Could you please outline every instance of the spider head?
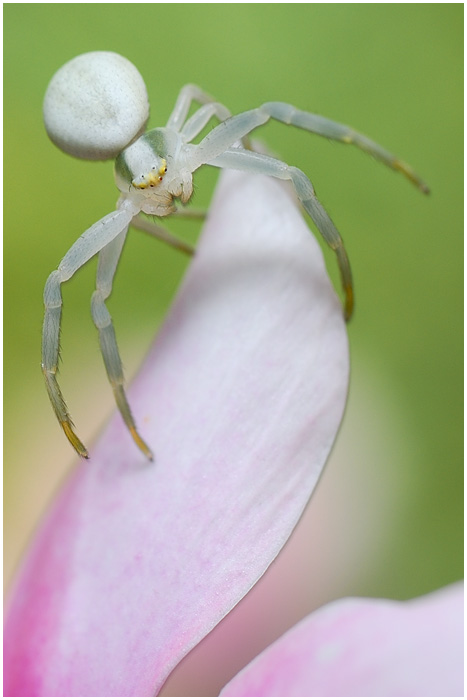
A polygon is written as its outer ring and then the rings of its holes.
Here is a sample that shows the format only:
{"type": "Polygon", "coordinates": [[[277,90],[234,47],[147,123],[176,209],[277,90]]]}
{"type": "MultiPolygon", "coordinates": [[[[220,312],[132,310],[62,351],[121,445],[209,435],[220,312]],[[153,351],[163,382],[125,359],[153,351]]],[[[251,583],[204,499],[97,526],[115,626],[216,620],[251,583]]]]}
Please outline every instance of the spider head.
{"type": "Polygon", "coordinates": [[[154,130],[142,136],[122,151],[116,159],[115,168],[117,183],[122,192],[131,187],[137,190],[145,190],[160,186],[167,171],[166,148],[165,140],[159,130],[154,130]]]}
{"type": "Polygon", "coordinates": [[[173,198],[180,198],[184,202],[191,196],[192,188],[191,173],[185,174],[180,168],[176,157],[180,150],[180,140],[178,134],[163,128],[158,128],[146,133],[120,153],[116,160],[115,167],[116,184],[124,196],[133,200],[144,212],[163,216],[174,212],[173,198]]]}

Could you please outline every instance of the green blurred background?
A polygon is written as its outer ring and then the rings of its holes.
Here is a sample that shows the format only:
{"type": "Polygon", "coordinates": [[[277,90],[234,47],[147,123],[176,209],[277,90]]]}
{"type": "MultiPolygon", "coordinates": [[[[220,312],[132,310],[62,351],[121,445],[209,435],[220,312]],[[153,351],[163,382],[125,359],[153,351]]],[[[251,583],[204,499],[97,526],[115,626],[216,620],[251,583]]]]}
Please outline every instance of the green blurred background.
{"type": "MultiPolygon", "coordinates": [[[[5,572],[8,579],[46,503],[75,460],[50,409],[39,368],[43,284],[71,244],[86,228],[114,208],[117,195],[110,163],[81,162],[60,152],[49,141],[42,125],[41,106],[48,80],[63,63],[78,54],[96,49],[117,51],[133,61],[146,80],[151,103],[151,127],[165,123],[182,84],[196,82],[237,113],[270,100],[282,100],[352,125],[411,163],[433,188],[426,198],[402,178],[358,151],[281,125],[269,124],[259,134],[276,154],[307,172],[343,236],[352,262],[357,298],[356,314],[349,327],[353,368],[352,393],[368,368],[397,399],[394,411],[405,428],[400,438],[389,425],[379,447],[383,458],[390,454],[391,479],[400,490],[400,511],[395,511],[390,545],[363,572],[355,593],[406,598],[463,577],[462,340],[463,140],[463,4],[8,4],[4,6],[5,170],[4,269],[5,291],[5,572]],[[410,449],[397,445],[410,435],[410,449]]],[[[167,310],[188,260],[141,233],[130,233],[110,304],[128,376],[134,373],[167,310]]],[[[81,438],[88,445],[114,408],[88,307],[94,285],[95,265],[93,261],[65,287],[61,381],[81,438]]],[[[199,173],[195,205],[208,207],[217,173],[199,173]]],[[[387,458],[361,464],[373,478],[387,479],[387,458]]],[[[179,222],[171,228],[194,242],[200,226],[179,222]]],[[[372,439],[370,424],[354,437],[357,447],[372,439]]],[[[335,259],[325,250],[330,276],[338,283],[335,259]]],[[[366,407],[368,414],[381,410],[377,403],[366,407]]],[[[373,499],[370,491],[361,501],[373,499]]]]}

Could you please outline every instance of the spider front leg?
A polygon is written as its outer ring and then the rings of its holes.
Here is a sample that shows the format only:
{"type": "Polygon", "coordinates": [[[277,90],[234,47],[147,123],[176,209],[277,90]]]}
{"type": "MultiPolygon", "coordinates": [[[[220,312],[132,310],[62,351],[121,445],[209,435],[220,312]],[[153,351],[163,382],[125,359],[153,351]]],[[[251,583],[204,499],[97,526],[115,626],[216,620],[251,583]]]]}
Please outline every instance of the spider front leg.
{"type": "Polygon", "coordinates": [[[371,155],[392,169],[401,173],[426,195],[430,192],[429,188],[426,184],[409,165],[388,151],[372,140],[348,126],[339,123],[319,115],[300,110],[286,103],[280,102],[269,102],[262,105],[260,109],[268,114],[272,118],[285,124],[294,126],[345,144],[352,144],[371,155]]]}
{"type": "Polygon", "coordinates": [[[430,190],[426,184],[409,165],[388,151],[372,140],[347,126],[321,116],[298,109],[289,104],[281,102],[268,102],[255,109],[244,112],[229,119],[217,127],[202,140],[192,156],[192,166],[193,170],[197,169],[201,164],[209,162],[257,127],[264,124],[271,119],[347,144],[353,144],[382,162],[393,170],[400,172],[424,193],[428,194],[430,190]]]}
{"type": "Polygon", "coordinates": [[[192,173],[204,164],[250,171],[292,181],[298,197],[325,240],[336,253],[345,294],[345,316],[348,321],[352,313],[354,302],[353,288],[349,261],[341,237],[326,211],[317,198],[312,184],[303,172],[277,160],[241,148],[231,147],[256,128],[273,119],[311,132],[347,143],[352,143],[371,154],[393,169],[401,172],[423,192],[428,194],[429,188],[408,165],[366,137],[345,126],[319,116],[298,109],[286,103],[278,102],[268,102],[257,108],[232,117],[223,122],[211,131],[198,145],[186,146],[186,163],[192,173]]]}
{"type": "Polygon", "coordinates": [[[79,238],[64,257],[56,270],[50,274],[44,289],[44,300],[45,310],[42,339],[42,368],[50,400],[55,413],[68,439],[80,457],[88,458],[88,452],[73,430],[73,424],[59,386],[56,375],[58,370],[60,331],[62,305],[61,284],[72,277],[77,270],[127,228],[133,216],[137,213],[138,208],[128,202],[124,202],[118,210],[108,215],[96,223],[79,238]]]}
{"type": "Polygon", "coordinates": [[[91,301],[92,318],[98,330],[101,350],[108,377],[113,391],[118,408],[136,444],[146,457],[151,460],[153,459],[152,452],[139,435],[125,394],[123,370],[112,320],[104,301],[111,295],[113,279],[127,233],[127,227],[104,248],[99,253],[96,288],[91,301]]]}
{"type": "Polygon", "coordinates": [[[301,203],[314,222],[326,242],[336,253],[345,297],[344,308],[345,319],[348,321],[352,315],[354,303],[354,297],[351,270],[349,260],[341,237],[330,217],[316,196],[312,183],[302,171],[274,158],[239,148],[228,150],[208,164],[218,167],[240,170],[274,177],[284,180],[290,180],[301,203]]]}

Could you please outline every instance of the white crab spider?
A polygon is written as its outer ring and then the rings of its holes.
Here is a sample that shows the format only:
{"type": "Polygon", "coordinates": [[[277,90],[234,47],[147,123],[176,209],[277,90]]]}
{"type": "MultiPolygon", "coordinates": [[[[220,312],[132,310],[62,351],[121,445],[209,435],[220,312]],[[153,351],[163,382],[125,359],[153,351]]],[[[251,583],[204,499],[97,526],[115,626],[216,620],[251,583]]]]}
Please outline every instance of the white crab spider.
{"type": "Polygon", "coordinates": [[[299,200],[330,247],[336,252],[345,296],[344,311],[346,319],[350,318],[353,308],[353,291],[350,265],[341,237],[316,195],[312,183],[302,171],[276,159],[251,150],[245,140],[252,130],[272,119],[345,143],[354,144],[392,168],[401,172],[423,192],[428,193],[428,188],[409,166],[364,136],[347,127],[320,116],[303,111],[281,102],[269,102],[233,117],[227,108],[194,85],[183,86],[166,126],[143,133],[149,114],[147,95],[143,80],[135,67],[123,57],[111,52],[92,52],[77,57],[63,66],[51,80],[44,100],[44,119],[48,135],[61,149],[77,157],[100,160],[115,158],[116,183],[121,193],[116,209],[89,228],[73,245],[46,282],[44,293],[45,312],[42,346],[42,368],[53,409],[69,441],[80,456],[87,458],[88,452],[77,436],[56,378],[59,353],[59,340],[62,302],[61,284],[67,280],[94,255],[99,254],[96,287],[91,303],[92,317],[98,329],[102,355],[119,410],[137,445],[148,458],[152,460],[152,452],[138,434],[123,387],[123,371],[111,318],[105,303],[111,292],[113,279],[129,225],[148,231],[179,248],[190,251],[164,230],[139,217],[141,212],[162,217],[178,213],[174,202],[188,203],[193,191],[192,174],[203,165],[247,171],[291,181],[299,200]],[[221,122],[196,145],[191,143],[213,116],[221,122]],[[192,101],[203,105],[187,119],[192,101]]]}

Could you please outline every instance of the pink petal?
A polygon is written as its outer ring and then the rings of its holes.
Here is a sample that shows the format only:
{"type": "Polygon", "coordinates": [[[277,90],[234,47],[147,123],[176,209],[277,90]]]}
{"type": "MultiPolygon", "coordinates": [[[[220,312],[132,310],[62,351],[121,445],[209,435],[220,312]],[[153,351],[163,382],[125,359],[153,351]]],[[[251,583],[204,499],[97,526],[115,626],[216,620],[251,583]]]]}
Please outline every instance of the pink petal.
{"type": "Polygon", "coordinates": [[[250,697],[345,697],[418,696],[453,697],[463,696],[463,584],[455,584],[435,593],[407,602],[370,599],[345,599],[331,603],[311,614],[272,645],[235,677],[222,691],[221,696],[250,697]]]}
{"type": "Polygon", "coordinates": [[[157,455],[152,465],[140,455],[117,415],[91,452],[91,462],[80,464],[61,493],[29,553],[12,598],[6,629],[5,694],[12,696],[147,696],[155,694],[175,664],[226,615],[263,573],[288,538],[317,481],[335,437],[345,403],[348,374],[347,343],[341,308],[327,277],[320,250],[286,190],[271,179],[228,173],[222,179],[196,256],[170,314],[129,394],[142,434],[157,455]]]}

